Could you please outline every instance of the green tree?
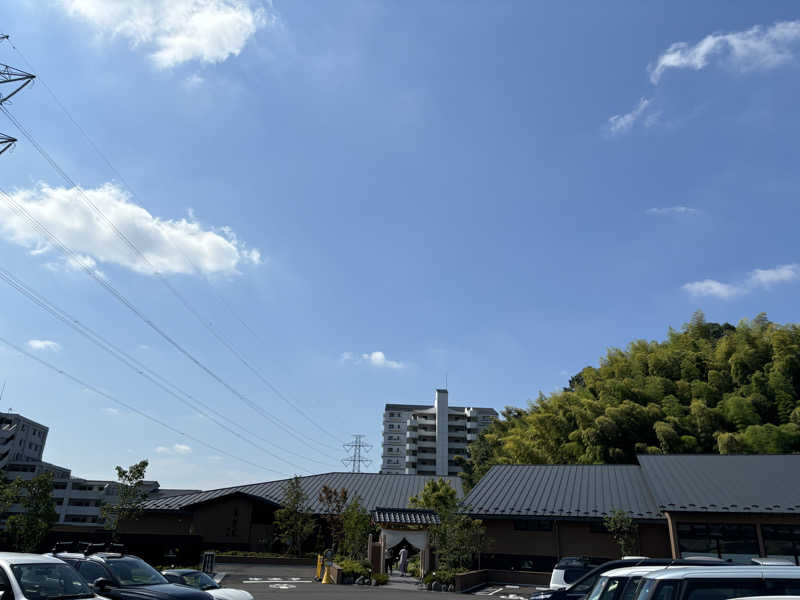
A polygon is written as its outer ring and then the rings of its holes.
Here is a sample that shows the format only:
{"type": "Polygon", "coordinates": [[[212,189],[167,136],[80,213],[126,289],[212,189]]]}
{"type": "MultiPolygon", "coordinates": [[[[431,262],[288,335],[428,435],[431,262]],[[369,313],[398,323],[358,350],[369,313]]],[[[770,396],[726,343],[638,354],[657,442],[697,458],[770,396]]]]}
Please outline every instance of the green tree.
{"type": "Polygon", "coordinates": [[[19,488],[21,481],[20,479],[12,480],[7,479],[4,471],[0,470],[0,514],[5,514],[13,504],[17,503],[19,499],[19,488]]]}
{"type": "Polygon", "coordinates": [[[147,496],[144,486],[144,479],[146,470],[149,464],[148,460],[144,459],[126,469],[116,465],[117,481],[117,499],[115,503],[107,503],[101,507],[101,514],[105,520],[105,527],[112,530],[114,540],[118,539],[119,526],[121,522],[138,519],[142,512],[142,505],[147,496]]]}
{"type": "Polygon", "coordinates": [[[604,525],[614,540],[618,544],[622,556],[631,555],[636,553],[638,526],[626,511],[619,509],[615,509],[603,519],[604,525]]]}
{"type": "Polygon", "coordinates": [[[342,538],[341,551],[348,557],[354,559],[362,559],[366,557],[368,539],[370,534],[377,535],[377,529],[373,524],[369,513],[361,503],[357,496],[346,506],[342,514],[342,538]]]}
{"type": "Polygon", "coordinates": [[[24,512],[10,516],[7,520],[6,525],[9,539],[13,548],[20,552],[33,552],[37,550],[53,523],[57,520],[58,516],[54,508],[53,491],[53,473],[42,473],[29,480],[18,480],[17,485],[18,495],[17,499],[24,512]]]}
{"type": "Polygon", "coordinates": [[[706,453],[752,452],[800,452],[800,350],[800,324],[775,324],[762,314],[734,325],[707,322],[699,310],[681,330],[669,329],[663,341],[634,340],[624,349],[610,348],[597,366],[587,366],[569,380],[569,386],[550,395],[541,395],[524,408],[508,408],[468,448],[465,456],[458,458],[464,487],[470,489],[493,464],[571,464],[634,463],[638,454],[689,452],[706,453]]]}
{"type": "Polygon", "coordinates": [[[458,498],[455,490],[446,479],[440,477],[438,480],[434,479],[429,480],[418,495],[409,498],[409,506],[413,508],[420,508],[431,509],[440,514],[456,511],[458,504],[458,498]]]}
{"type": "Polygon", "coordinates": [[[288,540],[289,552],[294,553],[299,557],[302,553],[302,544],[314,531],[314,521],[308,503],[308,498],[301,486],[300,478],[296,476],[287,483],[281,508],[275,512],[275,524],[279,533],[284,539],[288,540]]]}
{"type": "Polygon", "coordinates": [[[456,572],[470,569],[476,555],[483,551],[486,545],[486,533],[482,521],[473,519],[466,514],[449,510],[440,515],[440,524],[431,527],[430,531],[433,545],[436,549],[438,563],[437,568],[456,572]]]}
{"type": "Polygon", "coordinates": [[[344,488],[337,490],[324,484],[319,494],[318,499],[322,506],[322,517],[328,527],[329,533],[331,537],[331,546],[334,550],[338,550],[338,545],[341,541],[342,533],[342,515],[347,504],[348,496],[348,491],[344,488]]]}

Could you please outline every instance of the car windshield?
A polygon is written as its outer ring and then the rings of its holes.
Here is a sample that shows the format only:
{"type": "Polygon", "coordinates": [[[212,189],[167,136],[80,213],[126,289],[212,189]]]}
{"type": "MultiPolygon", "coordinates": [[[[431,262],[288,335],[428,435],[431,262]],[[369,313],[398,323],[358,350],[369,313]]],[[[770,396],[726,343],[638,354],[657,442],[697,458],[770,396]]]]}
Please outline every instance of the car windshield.
{"type": "Polygon", "coordinates": [[[600,577],[595,584],[587,597],[587,600],[598,600],[603,592],[604,589],[608,581],[608,577],[600,577]]]}
{"type": "Polygon", "coordinates": [[[83,578],[71,567],[62,563],[33,563],[29,564],[17,564],[11,565],[12,574],[17,581],[25,597],[29,600],[45,600],[91,598],[95,596],[94,595],[83,578]]]}
{"type": "Polygon", "coordinates": [[[120,585],[127,586],[162,584],[168,582],[161,574],[148,564],[139,558],[133,557],[122,557],[124,558],[111,559],[107,560],[107,564],[113,575],[118,581],[120,585]]]}
{"type": "Polygon", "coordinates": [[[195,572],[186,573],[182,575],[183,582],[187,585],[203,590],[216,589],[220,587],[209,575],[200,571],[193,571],[195,572]]]}

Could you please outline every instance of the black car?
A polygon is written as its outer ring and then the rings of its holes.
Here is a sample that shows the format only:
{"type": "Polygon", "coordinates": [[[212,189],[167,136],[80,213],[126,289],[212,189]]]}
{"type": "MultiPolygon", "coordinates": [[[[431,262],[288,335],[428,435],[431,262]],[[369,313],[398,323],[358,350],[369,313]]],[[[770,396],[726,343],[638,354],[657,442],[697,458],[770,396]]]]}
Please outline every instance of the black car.
{"type": "Polygon", "coordinates": [[[682,559],[660,558],[643,558],[639,557],[609,561],[587,572],[568,587],[560,589],[554,589],[539,591],[530,596],[528,600],[580,600],[589,592],[602,574],[613,569],[638,566],[714,566],[730,564],[720,559],[710,557],[706,558],[690,558],[682,559]]]}
{"type": "Polygon", "coordinates": [[[169,583],[163,575],[139,557],[113,552],[59,552],[57,547],[51,555],[70,565],[89,582],[94,592],[112,600],[213,600],[209,593],[181,585],[169,583]]]}

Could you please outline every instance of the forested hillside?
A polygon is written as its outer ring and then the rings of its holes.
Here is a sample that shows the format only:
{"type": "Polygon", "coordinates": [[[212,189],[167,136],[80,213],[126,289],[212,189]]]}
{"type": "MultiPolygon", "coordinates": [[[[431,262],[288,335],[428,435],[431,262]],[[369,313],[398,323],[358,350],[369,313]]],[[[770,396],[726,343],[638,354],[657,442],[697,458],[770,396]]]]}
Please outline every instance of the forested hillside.
{"type": "Polygon", "coordinates": [[[800,386],[800,326],[771,323],[763,314],[737,325],[708,323],[700,311],[679,331],[670,329],[665,342],[634,341],[625,350],[611,349],[596,368],[589,366],[571,378],[569,387],[531,403],[527,408],[510,408],[468,448],[468,457],[461,460],[465,485],[472,486],[493,464],[504,463],[633,463],[637,453],[776,453],[800,451],[800,408],[796,405],[800,386]]]}

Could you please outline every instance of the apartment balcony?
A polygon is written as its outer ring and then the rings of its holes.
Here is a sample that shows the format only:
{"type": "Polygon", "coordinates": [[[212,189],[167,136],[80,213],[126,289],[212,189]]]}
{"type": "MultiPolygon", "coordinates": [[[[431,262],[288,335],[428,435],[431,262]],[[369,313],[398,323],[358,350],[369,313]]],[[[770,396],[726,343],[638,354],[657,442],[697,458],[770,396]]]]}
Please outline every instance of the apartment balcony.
{"type": "Polygon", "coordinates": [[[436,441],[434,440],[430,440],[422,439],[420,438],[417,443],[420,448],[435,448],[436,446],[436,441]]]}
{"type": "Polygon", "coordinates": [[[418,436],[418,432],[415,430],[411,430],[411,429],[406,432],[406,435],[407,439],[416,439],[418,436]]]}
{"type": "Polygon", "coordinates": [[[476,433],[468,433],[467,436],[467,442],[473,442],[477,440],[478,436],[478,434],[476,433]]]}
{"type": "Polygon", "coordinates": [[[406,451],[412,451],[417,449],[417,443],[413,441],[408,441],[406,444],[406,451]]]}
{"type": "Polygon", "coordinates": [[[461,451],[465,449],[466,449],[467,444],[464,442],[449,442],[448,445],[448,450],[449,452],[456,451],[461,451]]]}
{"type": "Polygon", "coordinates": [[[470,430],[477,430],[479,427],[479,423],[476,421],[468,421],[467,424],[467,429],[470,430]]]}

